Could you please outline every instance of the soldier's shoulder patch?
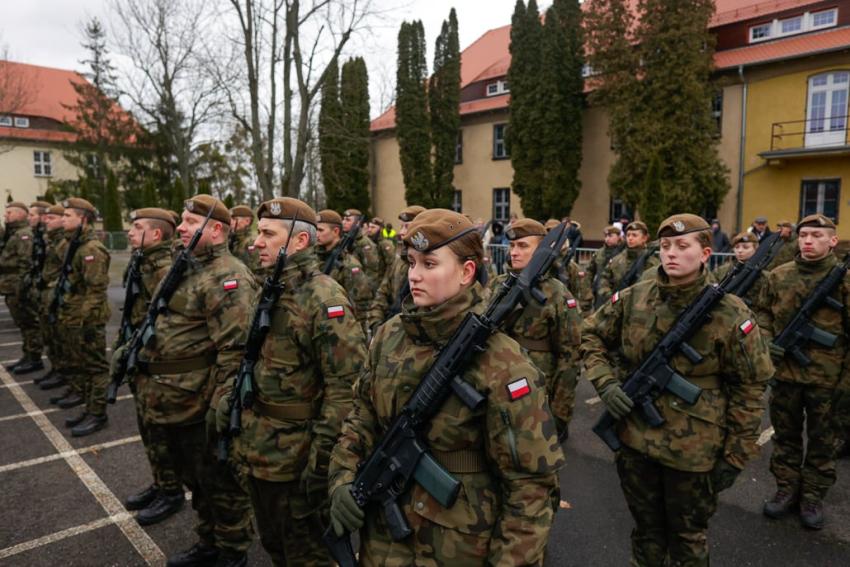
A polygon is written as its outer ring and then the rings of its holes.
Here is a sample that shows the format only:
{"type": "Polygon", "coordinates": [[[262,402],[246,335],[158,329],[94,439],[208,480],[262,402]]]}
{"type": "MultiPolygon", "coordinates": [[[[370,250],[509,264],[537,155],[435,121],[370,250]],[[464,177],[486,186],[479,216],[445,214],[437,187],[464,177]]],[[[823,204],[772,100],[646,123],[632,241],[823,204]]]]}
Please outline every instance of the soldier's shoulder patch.
{"type": "Polygon", "coordinates": [[[237,279],[230,279],[223,282],[222,286],[225,291],[229,291],[233,290],[238,289],[239,283],[237,279]]]}
{"type": "Polygon", "coordinates": [[[364,245],[363,248],[365,250],[370,250],[371,248],[371,246],[369,245],[364,245]]]}
{"type": "Polygon", "coordinates": [[[332,306],[327,306],[327,318],[330,319],[342,317],[345,315],[345,310],[343,305],[336,305],[332,306]]]}
{"type": "Polygon", "coordinates": [[[21,240],[29,240],[30,238],[30,236],[28,235],[22,235],[21,238],[21,240]]]}
{"type": "Polygon", "coordinates": [[[506,387],[510,401],[515,401],[529,394],[531,391],[530,385],[527,379],[524,377],[509,383],[506,387]]]}
{"type": "Polygon", "coordinates": [[[573,298],[569,298],[567,301],[567,307],[570,309],[575,309],[577,306],[577,301],[573,298]]]}
{"type": "Polygon", "coordinates": [[[614,304],[618,302],[620,298],[620,296],[619,292],[615,292],[612,296],[611,299],[611,303],[614,304]]]}
{"type": "Polygon", "coordinates": [[[356,274],[360,273],[360,271],[361,271],[359,267],[356,266],[351,268],[351,273],[356,274]]]}
{"type": "Polygon", "coordinates": [[[579,271],[578,273],[579,277],[585,277],[586,275],[586,271],[579,271]]]}
{"type": "Polygon", "coordinates": [[[249,245],[247,249],[249,251],[247,252],[253,253],[255,250],[255,246],[253,245],[249,245]]]}
{"type": "Polygon", "coordinates": [[[750,319],[745,320],[739,327],[739,328],[744,335],[748,335],[755,327],[755,323],[750,319]]]}
{"type": "Polygon", "coordinates": [[[88,255],[84,257],[84,262],[89,263],[94,262],[95,258],[95,256],[93,255],[88,255]]]}

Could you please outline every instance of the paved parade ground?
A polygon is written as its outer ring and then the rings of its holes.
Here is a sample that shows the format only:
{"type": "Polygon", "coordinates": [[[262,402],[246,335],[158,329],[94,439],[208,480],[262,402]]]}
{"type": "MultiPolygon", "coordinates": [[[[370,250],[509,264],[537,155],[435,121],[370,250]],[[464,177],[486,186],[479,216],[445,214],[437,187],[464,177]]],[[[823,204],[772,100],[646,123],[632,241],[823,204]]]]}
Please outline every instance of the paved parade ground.
{"type": "MultiPolygon", "coordinates": [[[[31,382],[39,373],[18,377],[0,369],[0,565],[48,566],[163,565],[167,556],[194,543],[193,514],[189,501],[180,513],[153,527],[141,528],[121,504],[126,497],[150,483],[150,474],[137,431],[133,404],[126,386],[120,392],[117,404],[109,408],[109,427],[83,439],[72,439],[63,421],[78,410],[58,410],[47,401],[56,391],[43,392],[31,382]]],[[[744,472],[734,487],[722,494],[720,508],[711,525],[712,564],[723,566],[850,566],[850,460],[839,461],[838,482],[826,499],[826,528],[818,533],[805,532],[796,517],[770,522],[761,515],[761,504],[774,490],[767,466],[771,443],[769,430],[762,434],[763,455],[744,472]]],[[[627,565],[631,519],[619,489],[611,453],[589,430],[602,409],[590,386],[582,381],[567,449],[567,466],[562,472],[562,509],[557,514],[548,549],[547,565],[614,566],[627,565]]],[[[20,357],[20,337],[4,304],[0,306],[0,361],[7,363],[20,357]]],[[[108,336],[108,345],[117,329],[123,291],[115,285],[109,290],[114,310],[108,336]]],[[[271,565],[256,540],[249,557],[250,565],[271,565]]],[[[120,281],[115,272],[120,259],[116,258],[112,281],[120,281]]]]}

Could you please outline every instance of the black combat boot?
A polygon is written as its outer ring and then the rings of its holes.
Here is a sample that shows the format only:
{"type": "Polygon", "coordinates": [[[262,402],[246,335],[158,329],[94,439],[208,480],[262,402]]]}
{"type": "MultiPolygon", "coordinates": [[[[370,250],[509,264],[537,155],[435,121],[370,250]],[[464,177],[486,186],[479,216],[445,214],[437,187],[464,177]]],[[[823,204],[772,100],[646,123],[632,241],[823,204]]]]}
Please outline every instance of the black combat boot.
{"type": "Polygon", "coordinates": [[[159,488],[156,484],[152,484],[143,490],[127,498],[124,504],[125,508],[129,511],[141,510],[149,506],[156,498],[159,493],[159,488]]]}
{"type": "Polygon", "coordinates": [[[51,373],[49,378],[38,383],[40,389],[45,391],[61,387],[66,385],[66,380],[61,374],[57,373],[51,373]]]}
{"type": "Polygon", "coordinates": [[[179,511],[182,507],[185,501],[185,496],[183,492],[169,494],[160,491],[153,501],[136,515],[136,519],[139,524],[143,526],[152,525],[162,521],[179,511]]]}
{"type": "Polygon", "coordinates": [[[108,422],[108,418],[106,414],[99,416],[89,415],[80,423],[71,429],[71,435],[74,437],[83,437],[94,433],[106,427],[108,422]]]}
{"type": "Polygon", "coordinates": [[[84,404],[83,398],[74,392],[70,392],[69,394],[62,398],[57,401],[56,405],[63,409],[68,409],[84,404]]]}
{"type": "Polygon", "coordinates": [[[72,428],[83,422],[88,415],[87,411],[82,411],[81,413],[73,417],[67,418],[65,421],[65,427],[72,428]]]}
{"type": "Polygon", "coordinates": [[[763,514],[768,517],[774,519],[778,519],[782,517],[797,506],[798,502],[797,494],[781,488],[780,487],[770,501],[765,502],[763,509],[763,514]]]}
{"type": "Polygon", "coordinates": [[[215,567],[247,567],[247,554],[243,552],[243,553],[227,551],[222,551],[219,555],[217,560],[215,563],[215,567]]]}
{"type": "Polygon", "coordinates": [[[208,544],[199,542],[187,550],[182,551],[168,558],[167,567],[206,567],[215,564],[219,556],[219,550],[208,544]]]}
{"type": "Polygon", "coordinates": [[[50,371],[43,375],[39,377],[33,379],[33,383],[39,385],[46,381],[50,380],[56,376],[55,370],[51,369],[50,371]]]}
{"type": "Polygon", "coordinates": [[[14,362],[7,364],[4,365],[5,369],[11,372],[12,371],[19,365],[27,361],[22,356],[22,358],[14,362]]]}
{"type": "Polygon", "coordinates": [[[17,365],[12,371],[15,375],[22,375],[42,370],[44,369],[44,362],[39,357],[39,359],[27,361],[17,365]]]}
{"type": "Polygon", "coordinates": [[[819,530],[823,528],[824,520],[823,505],[821,501],[809,500],[805,499],[801,501],[800,508],[800,519],[803,526],[808,529],[819,530]]]}
{"type": "Polygon", "coordinates": [[[56,405],[62,400],[72,395],[72,391],[69,386],[59,394],[51,397],[49,400],[52,405],[56,405]]]}

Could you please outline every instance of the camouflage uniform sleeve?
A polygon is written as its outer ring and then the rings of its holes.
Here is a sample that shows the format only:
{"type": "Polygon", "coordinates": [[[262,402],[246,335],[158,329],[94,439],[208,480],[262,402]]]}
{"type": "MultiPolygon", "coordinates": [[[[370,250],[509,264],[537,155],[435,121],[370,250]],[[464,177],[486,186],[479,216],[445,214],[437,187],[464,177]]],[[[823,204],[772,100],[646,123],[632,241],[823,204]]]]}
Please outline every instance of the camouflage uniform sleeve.
{"type": "Polygon", "coordinates": [[[623,305],[625,301],[624,296],[628,297],[628,292],[624,291],[601,306],[597,311],[584,321],[582,328],[580,353],[586,370],[585,376],[594,386],[598,391],[605,385],[613,380],[617,380],[616,373],[612,365],[610,352],[617,349],[623,320],[623,305]]]}
{"type": "Polygon", "coordinates": [[[558,443],[555,425],[548,406],[543,377],[536,368],[524,359],[502,356],[498,353],[493,353],[504,367],[496,379],[499,383],[490,393],[487,404],[487,433],[486,449],[489,459],[496,465],[490,468],[499,475],[502,497],[501,512],[490,543],[488,565],[528,565],[541,564],[553,517],[552,499],[558,485],[557,472],[564,462],[562,449],[558,443]],[[507,386],[525,378],[530,386],[530,392],[512,401],[507,386]]]}
{"type": "Polygon", "coordinates": [[[587,270],[581,267],[574,262],[571,265],[571,281],[575,278],[576,283],[574,293],[575,298],[579,301],[581,312],[589,315],[593,307],[592,278],[587,270]]]}
{"type": "Polygon", "coordinates": [[[775,275],[771,272],[766,273],[766,280],[759,293],[759,298],[755,301],[764,307],[759,314],[758,323],[765,340],[768,344],[772,341],[776,331],[774,328],[774,318],[772,308],[773,305],[777,305],[777,300],[774,290],[774,283],[775,275]]]}
{"type": "Polygon", "coordinates": [[[598,290],[598,296],[600,300],[607,300],[613,293],[615,284],[614,279],[614,275],[611,266],[611,261],[602,270],[602,274],[600,278],[598,290]]]}
{"type": "Polygon", "coordinates": [[[81,275],[86,287],[86,292],[83,298],[81,313],[83,321],[89,320],[91,315],[101,310],[106,295],[109,282],[109,273],[110,257],[105,248],[98,246],[77,253],[77,259],[80,263],[81,275]]]}
{"type": "Polygon", "coordinates": [[[369,279],[361,267],[357,265],[345,267],[349,272],[348,276],[349,284],[346,288],[350,298],[355,307],[356,319],[359,321],[366,321],[368,314],[372,298],[372,289],[369,279]]]}
{"type": "Polygon", "coordinates": [[[558,304],[558,310],[555,328],[558,352],[554,380],[554,390],[552,398],[551,410],[554,416],[563,421],[567,420],[571,412],[570,406],[563,407],[563,404],[570,404],[580,372],[581,360],[579,349],[581,342],[581,334],[582,318],[576,301],[566,289],[565,296],[558,304]]]}
{"type": "Polygon", "coordinates": [[[391,266],[384,275],[377,289],[374,299],[371,304],[366,315],[367,327],[371,329],[374,325],[379,324],[383,321],[385,314],[392,303],[391,293],[394,269],[391,266]]]}
{"type": "Polygon", "coordinates": [[[724,388],[727,394],[726,427],[726,438],[724,443],[723,456],[731,464],[741,469],[745,466],[746,462],[758,454],[757,440],[764,407],[763,396],[766,384],[774,372],[768,347],[761,333],[741,330],[743,324],[754,317],[746,308],[742,308],[740,316],[729,333],[730,339],[724,351],[724,359],[721,368],[732,370],[724,374],[724,388]]]}

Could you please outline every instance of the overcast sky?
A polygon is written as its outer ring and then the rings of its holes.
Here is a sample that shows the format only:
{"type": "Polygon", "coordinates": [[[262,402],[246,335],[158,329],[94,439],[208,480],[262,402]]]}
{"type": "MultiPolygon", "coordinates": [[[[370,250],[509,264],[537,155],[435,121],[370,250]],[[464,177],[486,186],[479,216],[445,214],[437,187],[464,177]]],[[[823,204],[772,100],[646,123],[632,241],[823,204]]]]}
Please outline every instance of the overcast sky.
{"type": "MultiPolygon", "coordinates": [[[[426,31],[429,67],[432,63],[434,41],[442,23],[452,6],[457,10],[459,23],[461,50],[488,30],[509,24],[516,0],[375,0],[386,8],[393,7],[390,13],[373,27],[373,31],[366,37],[357,38],[348,51],[348,55],[363,55],[366,59],[370,75],[373,115],[377,114],[382,82],[385,85],[394,83],[396,52],[396,34],[402,20],[422,19],[426,31]]],[[[110,0],[3,0],[0,22],[0,45],[8,46],[12,60],[50,67],[80,70],[79,60],[85,55],[81,46],[81,24],[94,15],[108,22],[110,0]]]]}

